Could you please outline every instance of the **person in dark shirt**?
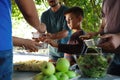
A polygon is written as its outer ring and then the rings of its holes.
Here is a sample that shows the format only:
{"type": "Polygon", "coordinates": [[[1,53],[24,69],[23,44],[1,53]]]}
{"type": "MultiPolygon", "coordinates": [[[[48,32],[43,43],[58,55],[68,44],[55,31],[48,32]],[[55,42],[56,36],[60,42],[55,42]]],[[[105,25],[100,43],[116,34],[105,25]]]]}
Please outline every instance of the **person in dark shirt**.
{"type": "MultiPolygon", "coordinates": [[[[47,33],[50,35],[50,38],[54,39],[58,42],[56,43],[67,43],[67,42],[69,39],[71,35],[71,31],[67,25],[64,14],[64,12],[69,8],[59,3],[59,0],[47,0],[48,3],[50,7],[49,9],[42,13],[41,18],[41,22],[45,24],[47,29],[47,33]]],[[[49,47],[49,61],[52,62],[56,62],[58,58],[60,58],[64,57],[64,54],[60,52],[58,54],[57,49],[57,48],[50,46],[49,47]]]]}
{"type": "Polygon", "coordinates": [[[68,40],[68,44],[59,44],[54,41],[55,40],[49,39],[47,39],[44,41],[48,43],[52,46],[58,48],[58,52],[62,52],[67,53],[65,55],[68,60],[70,60],[72,66],[73,63],[74,65],[74,61],[72,55],[73,54],[80,55],[80,54],[83,50],[83,46],[86,47],[86,46],[83,41],[83,39],[82,41],[79,37],[80,35],[84,35],[86,33],[82,30],[81,25],[82,21],[84,16],[83,9],[82,9],[78,7],[73,7],[71,8],[66,11],[65,12],[64,14],[66,18],[67,24],[69,27],[73,32],[72,37],[71,35],[69,42],[68,40]]]}

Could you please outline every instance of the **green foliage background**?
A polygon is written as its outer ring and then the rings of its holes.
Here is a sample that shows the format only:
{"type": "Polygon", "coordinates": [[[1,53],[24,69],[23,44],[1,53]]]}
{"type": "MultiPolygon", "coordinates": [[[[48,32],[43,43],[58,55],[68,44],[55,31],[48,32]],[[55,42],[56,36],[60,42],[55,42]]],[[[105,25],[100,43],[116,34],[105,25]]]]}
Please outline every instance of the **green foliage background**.
{"type": "MultiPolygon", "coordinates": [[[[83,28],[86,32],[97,31],[99,27],[101,18],[101,9],[102,1],[104,0],[60,0],[61,3],[69,7],[78,6],[84,9],[84,20],[82,26],[83,28]]],[[[14,1],[15,0],[12,0],[12,16],[15,20],[20,21],[20,19],[24,19],[23,18],[16,5],[14,1]]],[[[36,5],[39,5],[44,4],[46,8],[47,6],[48,8],[47,0],[35,0],[36,5]]],[[[41,12],[42,14],[43,9],[41,12]]]]}

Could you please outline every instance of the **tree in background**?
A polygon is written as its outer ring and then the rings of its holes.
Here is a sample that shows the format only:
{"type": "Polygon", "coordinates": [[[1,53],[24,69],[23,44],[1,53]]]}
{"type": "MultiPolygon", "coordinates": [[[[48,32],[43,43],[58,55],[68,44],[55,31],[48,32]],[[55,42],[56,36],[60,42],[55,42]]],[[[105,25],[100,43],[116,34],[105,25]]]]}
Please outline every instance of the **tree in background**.
{"type": "Polygon", "coordinates": [[[64,4],[70,7],[74,6],[78,6],[84,9],[84,15],[85,13],[84,18],[84,20],[82,24],[82,28],[83,27],[85,31],[89,32],[90,31],[97,31],[99,27],[101,18],[101,10],[102,0],[63,0],[61,1],[65,3],[64,4]]]}
{"type": "MultiPolygon", "coordinates": [[[[101,9],[102,1],[104,0],[60,0],[62,4],[63,4],[69,7],[78,6],[84,9],[84,15],[85,13],[84,17],[85,15],[84,20],[82,26],[85,31],[88,32],[94,31],[98,31],[99,25],[100,25],[101,15],[101,9]]],[[[17,20],[19,21],[21,21],[19,20],[23,18],[21,14],[17,8],[14,1],[12,0],[12,5],[13,3],[12,8],[12,17],[17,20]]],[[[46,0],[35,0],[36,5],[37,5],[41,6],[39,5],[44,4],[44,8],[45,6],[47,9],[48,5],[46,0]]],[[[37,9],[41,11],[38,11],[42,13],[44,11],[42,8],[42,12],[39,8],[37,9]]]]}

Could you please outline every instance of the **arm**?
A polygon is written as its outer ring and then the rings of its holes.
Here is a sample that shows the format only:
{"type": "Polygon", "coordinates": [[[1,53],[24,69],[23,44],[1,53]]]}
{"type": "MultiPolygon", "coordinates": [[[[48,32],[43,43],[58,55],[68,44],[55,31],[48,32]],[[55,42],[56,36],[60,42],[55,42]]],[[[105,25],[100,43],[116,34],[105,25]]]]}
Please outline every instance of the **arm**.
{"type": "Polygon", "coordinates": [[[84,39],[88,39],[98,35],[99,34],[103,34],[105,25],[105,20],[106,19],[102,18],[102,22],[98,31],[99,32],[90,32],[85,35],[80,36],[80,38],[84,39]]]}
{"type": "Polygon", "coordinates": [[[68,36],[68,31],[66,30],[64,30],[57,33],[53,34],[52,34],[50,38],[53,39],[60,39],[64,38],[68,36]]]}
{"type": "Polygon", "coordinates": [[[19,8],[27,22],[36,29],[40,32],[45,32],[46,30],[46,29],[45,25],[40,23],[39,19],[35,5],[33,0],[16,0],[16,2],[19,8]]]}
{"type": "Polygon", "coordinates": [[[41,45],[37,42],[33,41],[29,39],[25,39],[16,37],[13,36],[13,45],[16,46],[25,47],[25,48],[30,50],[31,51],[38,51],[37,45],[38,46],[39,46],[41,45]]]}
{"type": "Polygon", "coordinates": [[[58,48],[58,52],[72,53],[73,54],[81,53],[82,48],[81,44],[59,44],[54,41],[55,40],[49,39],[47,39],[44,41],[54,47],[58,48]]]}

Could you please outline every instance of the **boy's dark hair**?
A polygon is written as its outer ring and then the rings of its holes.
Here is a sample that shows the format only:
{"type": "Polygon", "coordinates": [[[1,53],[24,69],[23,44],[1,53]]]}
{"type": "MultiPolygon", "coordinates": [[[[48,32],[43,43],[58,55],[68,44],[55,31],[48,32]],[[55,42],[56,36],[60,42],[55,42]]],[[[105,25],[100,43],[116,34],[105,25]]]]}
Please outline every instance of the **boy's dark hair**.
{"type": "Polygon", "coordinates": [[[78,7],[74,7],[70,8],[64,12],[64,16],[65,15],[69,13],[72,13],[76,15],[76,16],[80,16],[84,17],[84,13],[82,8],[78,7]]]}

